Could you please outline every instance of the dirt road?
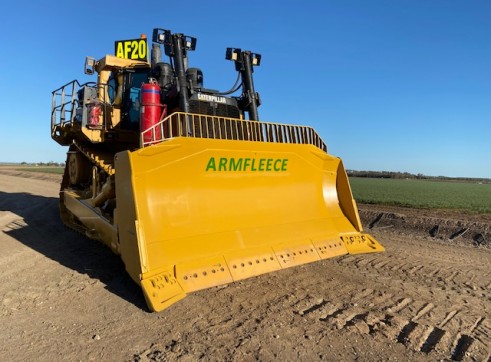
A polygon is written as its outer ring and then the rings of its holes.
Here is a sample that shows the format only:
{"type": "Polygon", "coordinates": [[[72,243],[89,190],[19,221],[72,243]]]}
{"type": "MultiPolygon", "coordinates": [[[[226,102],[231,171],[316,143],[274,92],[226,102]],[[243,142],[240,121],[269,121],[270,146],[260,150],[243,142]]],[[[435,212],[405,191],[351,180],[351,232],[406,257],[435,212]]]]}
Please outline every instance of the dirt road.
{"type": "MultiPolygon", "coordinates": [[[[482,233],[473,233],[474,242],[456,242],[464,239],[455,233],[449,238],[413,233],[403,228],[387,226],[381,222],[392,217],[376,217],[370,221],[371,233],[383,243],[388,251],[380,254],[341,257],[265,275],[240,282],[195,293],[161,313],[149,313],[140,290],[127,276],[119,259],[101,245],[63,227],[58,216],[58,176],[18,177],[26,175],[0,172],[0,313],[1,317],[0,348],[2,360],[17,361],[91,360],[104,361],[230,360],[235,361],[263,360],[424,361],[447,360],[491,361],[491,251],[487,241],[490,222],[485,218],[470,223],[485,229],[482,233]]],[[[364,212],[378,214],[372,207],[364,212]]],[[[454,216],[465,220],[466,215],[454,216]]]]}

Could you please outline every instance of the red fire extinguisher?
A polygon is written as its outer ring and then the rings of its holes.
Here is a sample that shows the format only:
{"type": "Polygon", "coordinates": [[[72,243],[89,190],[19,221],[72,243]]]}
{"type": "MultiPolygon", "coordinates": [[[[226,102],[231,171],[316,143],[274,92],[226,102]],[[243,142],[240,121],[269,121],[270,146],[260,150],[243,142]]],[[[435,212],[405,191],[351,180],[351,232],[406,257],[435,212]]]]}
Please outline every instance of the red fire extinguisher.
{"type": "Polygon", "coordinates": [[[160,127],[153,127],[158,124],[161,119],[161,112],[162,106],[160,103],[160,88],[156,80],[151,78],[148,83],[142,83],[140,94],[140,130],[143,134],[144,142],[157,142],[162,140],[162,136],[160,127]]]}
{"type": "Polygon", "coordinates": [[[88,128],[95,129],[100,128],[100,116],[102,112],[99,102],[95,102],[87,105],[89,115],[88,120],[88,128]]]}

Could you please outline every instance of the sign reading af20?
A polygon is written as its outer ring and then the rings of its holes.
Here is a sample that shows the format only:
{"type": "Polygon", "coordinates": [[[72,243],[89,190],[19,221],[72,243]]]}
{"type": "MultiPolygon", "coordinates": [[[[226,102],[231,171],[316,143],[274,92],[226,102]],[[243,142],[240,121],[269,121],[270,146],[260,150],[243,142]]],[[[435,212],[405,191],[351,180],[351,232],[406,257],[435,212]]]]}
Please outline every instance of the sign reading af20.
{"type": "Polygon", "coordinates": [[[139,39],[133,39],[127,40],[115,41],[115,53],[116,57],[120,58],[147,61],[147,38],[141,38],[139,39]]]}

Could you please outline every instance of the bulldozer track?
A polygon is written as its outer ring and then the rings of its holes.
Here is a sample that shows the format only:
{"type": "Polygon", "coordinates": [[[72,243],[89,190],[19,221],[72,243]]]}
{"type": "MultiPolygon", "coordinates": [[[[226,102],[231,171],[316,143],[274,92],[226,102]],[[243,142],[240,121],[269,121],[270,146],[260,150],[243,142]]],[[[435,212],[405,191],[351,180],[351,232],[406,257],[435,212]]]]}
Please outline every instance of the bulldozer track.
{"type": "MultiPolygon", "coordinates": [[[[107,176],[111,176],[115,174],[114,163],[114,157],[112,153],[102,153],[94,147],[89,147],[80,143],[73,139],[72,145],[69,152],[75,152],[74,149],[82,154],[94,165],[101,171],[103,171],[107,176]]],[[[64,226],[69,229],[74,231],[86,237],[90,237],[88,234],[88,229],[76,220],[76,215],[73,214],[62,205],[59,205],[65,210],[62,214],[65,219],[64,226]]],[[[66,175],[67,171],[66,168],[62,183],[62,189],[68,186],[67,176],[66,175]]]]}
{"type": "Polygon", "coordinates": [[[107,153],[101,152],[94,147],[83,145],[75,140],[74,139],[73,145],[83,154],[94,164],[98,166],[98,168],[104,171],[109,175],[115,175],[114,162],[114,154],[106,152],[107,153]]]}

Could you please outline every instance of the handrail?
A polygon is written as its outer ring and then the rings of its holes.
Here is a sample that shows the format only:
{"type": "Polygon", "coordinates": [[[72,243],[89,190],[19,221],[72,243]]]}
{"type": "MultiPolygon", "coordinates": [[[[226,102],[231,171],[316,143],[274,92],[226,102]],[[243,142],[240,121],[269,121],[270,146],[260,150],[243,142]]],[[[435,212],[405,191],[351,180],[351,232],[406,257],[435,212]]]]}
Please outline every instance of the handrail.
{"type": "MultiPolygon", "coordinates": [[[[77,94],[78,90],[85,86],[92,86],[97,87],[97,82],[88,82],[81,84],[78,80],[74,80],[67,83],[53,91],[52,92],[51,128],[52,132],[58,126],[63,126],[67,124],[74,125],[77,114],[76,115],[76,110],[79,105],[78,95],[77,94]]],[[[102,84],[98,87],[108,87],[108,84],[102,84]]]]}
{"type": "Polygon", "coordinates": [[[153,145],[175,137],[209,138],[214,139],[251,141],[277,143],[300,144],[311,144],[326,152],[328,147],[312,127],[236,119],[224,117],[176,112],[166,117],[160,122],[149,128],[141,133],[140,143],[142,147],[153,145]]]}
{"type": "Polygon", "coordinates": [[[75,116],[74,112],[73,112],[76,107],[75,104],[77,102],[76,95],[77,86],[80,87],[80,83],[76,80],[67,83],[52,92],[51,126],[52,130],[56,125],[60,125],[65,123],[67,118],[67,113],[69,114],[68,118],[71,124],[75,116]]]}

